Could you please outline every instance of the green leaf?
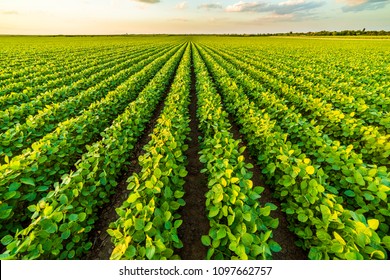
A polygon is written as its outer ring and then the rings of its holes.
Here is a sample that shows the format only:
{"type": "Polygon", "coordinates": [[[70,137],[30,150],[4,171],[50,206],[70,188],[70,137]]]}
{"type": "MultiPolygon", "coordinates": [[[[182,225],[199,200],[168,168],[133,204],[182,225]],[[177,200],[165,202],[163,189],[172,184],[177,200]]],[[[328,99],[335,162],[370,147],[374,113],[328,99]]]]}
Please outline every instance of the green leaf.
{"type": "Polygon", "coordinates": [[[174,228],[176,228],[176,229],[180,227],[183,222],[183,220],[176,220],[174,223],[174,228]]]}
{"type": "Polygon", "coordinates": [[[359,259],[356,252],[348,252],[344,254],[345,259],[348,260],[357,260],[359,259]]]}
{"type": "Polygon", "coordinates": [[[70,221],[77,221],[78,219],[78,215],[76,214],[70,214],[72,215],[68,215],[70,216],[68,217],[70,221]]]}
{"type": "Polygon", "coordinates": [[[161,177],[162,173],[160,169],[158,168],[157,167],[154,171],[154,176],[158,179],[161,177]]]}
{"type": "Polygon", "coordinates": [[[354,173],[354,177],[357,183],[362,186],[365,186],[365,182],[363,178],[363,177],[359,171],[355,171],[354,173]]]}
{"type": "Polygon", "coordinates": [[[145,183],[145,187],[149,189],[153,189],[154,188],[154,184],[150,181],[146,181],[145,183]]]}
{"type": "Polygon", "coordinates": [[[180,191],[175,191],[174,193],[174,197],[178,199],[183,197],[185,193],[186,192],[180,191]]]}
{"type": "Polygon", "coordinates": [[[7,200],[12,198],[17,195],[18,192],[14,191],[10,191],[4,194],[4,200],[7,200]]]}
{"type": "Polygon", "coordinates": [[[268,240],[272,233],[272,232],[273,231],[269,230],[267,231],[263,234],[262,232],[261,236],[261,240],[264,242],[268,240]]]}
{"type": "Polygon", "coordinates": [[[6,246],[12,242],[13,241],[13,237],[11,235],[7,235],[5,236],[1,239],[1,243],[5,246],[6,246]]]}
{"type": "Polygon", "coordinates": [[[216,206],[215,206],[211,207],[211,208],[209,212],[209,218],[210,218],[214,217],[218,215],[220,209],[216,206]]]}
{"type": "Polygon", "coordinates": [[[57,225],[52,222],[51,220],[45,219],[46,220],[42,220],[42,222],[40,224],[43,230],[47,232],[48,233],[53,233],[57,231],[57,225]]]}
{"type": "Polygon", "coordinates": [[[104,187],[107,183],[107,178],[106,177],[102,177],[101,179],[100,177],[100,182],[104,187]]]}
{"type": "Polygon", "coordinates": [[[68,254],[68,258],[71,259],[75,256],[75,250],[71,250],[68,254]]]}
{"type": "Polygon", "coordinates": [[[243,219],[248,222],[250,222],[252,219],[251,212],[246,212],[244,213],[243,214],[243,219]]]}
{"type": "Polygon", "coordinates": [[[331,216],[331,212],[329,208],[325,205],[321,204],[320,207],[320,209],[324,219],[329,220],[330,216],[331,216]]]}
{"type": "Polygon", "coordinates": [[[276,252],[280,252],[282,249],[282,247],[276,242],[272,240],[269,242],[269,246],[271,250],[271,251],[276,252]]]}
{"type": "Polygon", "coordinates": [[[140,230],[144,228],[145,223],[146,222],[142,219],[137,218],[136,220],[135,218],[135,228],[136,230],[140,230]]]}
{"type": "Polygon", "coordinates": [[[92,246],[93,245],[92,242],[88,242],[84,244],[83,247],[87,252],[92,246]]]}
{"type": "Polygon", "coordinates": [[[63,205],[68,203],[68,199],[66,195],[65,194],[61,194],[59,198],[60,203],[63,205]]]}
{"type": "Polygon", "coordinates": [[[260,214],[263,216],[269,216],[271,211],[271,207],[270,206],[266,206],[262,208],[260,208],[260,214]]]}
{"type": "Polygon", "coordinates": [[[355,197],[355,195],[354,191],[350,190],[346,190],[344,193],[346,196],[351,197],[355,197]]]}
{"type": "Polygon", "coordinates": [[[86,219],[87,215],[86,213],[82,212],[83,213],[79,213],[78,215],[78,219],[81,223],[82,222],[86,219]]]}
{"type": "Polygon", "coordinates": [[[248,247],[252,244],[253,240],[253,236],[252,235],[248,233],[244,233],[241,238],[243,244],[247,247],[248,247]]]}
{"type": "Polygon", "coordinates": [[[217,239],[221,239],[225,237],[226,235],[226,230],[223,226],[222,228],[218,229],[217,234],[217,239]]]}
{"type": "Polygon", "coordinates": [[[378,250],[376,250],[371,253],[371,257],[376,257],[374,258],[379,259],[381,260],[385,259],[385,255],[382,251],[378,250]]]}
{"type": "Polygon", "coordinates": [[[321,251],[320,251],[315,247],[313,248],[311,248],[309,252],[308,256],[310,260],[320,260],[322,259],[322,255],[321,251]]]}
{"type": "Polygon", "coordinates": [[[44,210],[43,213],[45,216],[49,216],[52,212],[53,210],[53,206],[49,206],[47,205],[44,210]]]}
{"type": "Polygon", "coordinates": [[[327,230],[320,229],[318,230],[317,230],[316,234],[319,240],[320,240],[325,243],[326,242],[330,240],[331,238],[331,236],[325,231],[327,230]]]}
{"type": "Polygon", "coordinates": [[[9,187],[9,191],[16,191],[20,188],[21,184],[22,183],[17,182],[13,182],[9,187]]]}
{"type": "Polygon", "coordinates": [[[305,214],[302,213],[298,215],[298,220],[301,222],[306,222],[308,220],[308,216],[305,214]]]}
{"type": "Polygon", "coordinates": [[[388,250],[390,250],[390,236],[386,236],[382,238],[382,242],[385,246],[387,249],[388,250]]]}
{"type": "Polygon", "coordinates": [[[228,215],[227,219],[228,221],[228,226],[232,225],[234,221],[234,216],[232,215],[228,215]]]}
{"type": "Polygon", "coordinates": [[[344,249],[343,245],[337,242],[335,243],[333,243],[330,249],[331,249],[331,252],[336,253],[342,253],[344,249]]]}
{"type": "Polygon", "coordinates": [[[68,238],[69,238],[69,237],[71,233],[72,232],[68,229],[61,234],[61,238],[64,240],[68,238]]]}
{"type": "Polygon", "coordinates": [[[207,246],[207,247],[211,245],[211,240],[209,236],[208,235],[204,235],[201,237],[201,241],[203,245],[207,246]]]}
{"type": "Polygon", "coordinates": [[[375,199],[375,198],[372,194],[368,192],[364,192],[364,194],[363,194],[366,200],[371,201],[375,199]]]}
{"type": "Polygon", "coordinates": [[[138,193],[133,193],[128,197],[127,202],[129,203],[133,203],[138,199],[139,195],[138,193]]]}
{"type": "Polygon", "coordinates": [[[31,178],[21,178],[20,181],[25,184],[33,186],[35,186],[35,183],[33,179],[31,178]]]}
{"type": "Polygon", "coordinates": [[[152,229],[153,225],[153,223],[152,222],[148,222],[144,228],[144,231],[147,232],[151,229],[152,229]]]}
{"type": "Polygon", "coordinates": [[[155,246],[149,246],[151,247],[147,247],[146,250],[146,257],[150,260],[152,259],[155,253],[155,246]]]}
{"type": "Polygon", "coordinates": [[[182,177],[186,177],[188,173],[183,167],[179,172],[179,176],[182,177]]]}

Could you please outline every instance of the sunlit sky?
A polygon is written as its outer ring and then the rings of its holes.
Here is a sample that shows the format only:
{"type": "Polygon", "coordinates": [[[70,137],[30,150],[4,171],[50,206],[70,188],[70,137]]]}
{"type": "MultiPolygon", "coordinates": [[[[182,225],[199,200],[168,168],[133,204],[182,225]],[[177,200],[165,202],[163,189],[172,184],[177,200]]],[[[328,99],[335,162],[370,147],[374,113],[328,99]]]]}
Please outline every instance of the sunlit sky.
{"type": "Polygon", "coordinates": [[[203,0],[188,1],[174,0],[0,0],[0,34],[102,34],[179,33],[258,33],[301,32],[327,30],[363,29],[370,30],[390,30],[390,0],[332,0],[328,1],[314,0],[262,0],[258,1],[222,0],[213,1],[203,0]]]}

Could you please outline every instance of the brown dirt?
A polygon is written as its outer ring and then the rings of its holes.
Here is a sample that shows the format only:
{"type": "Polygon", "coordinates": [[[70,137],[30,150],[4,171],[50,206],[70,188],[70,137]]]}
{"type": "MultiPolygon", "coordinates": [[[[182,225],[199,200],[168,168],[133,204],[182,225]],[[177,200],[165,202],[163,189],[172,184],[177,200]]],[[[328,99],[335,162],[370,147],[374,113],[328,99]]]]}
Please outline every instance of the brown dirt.
{"type": "Polygon", "coordinates": [[[199,160],[199,155],[200,147],[198,137],[202,135],[198,129],[198,120],[196,116],[197,100],[195,85],[195,75],[193,67],[191,65],[191,100],[189,108],[191,117],[190,124],[191,131],[190,134],[189,148],[185,153],[188,160],[187,169],[188,173],[184,187],[185,194],[183,198],[186,202],[185,206],[181,208],[181,213],[183,224],[178,230],[179,237],[183,243],[183,247],[178,252],[182,259],[189,260],[200,260],[206,258],[207,248],[201,242],[201,235],[207,235],[210,227],[205,207],[206,202],[205,194],[207,191],[207,177],[199,171],[203,168],[203,164],[199,160]]]}

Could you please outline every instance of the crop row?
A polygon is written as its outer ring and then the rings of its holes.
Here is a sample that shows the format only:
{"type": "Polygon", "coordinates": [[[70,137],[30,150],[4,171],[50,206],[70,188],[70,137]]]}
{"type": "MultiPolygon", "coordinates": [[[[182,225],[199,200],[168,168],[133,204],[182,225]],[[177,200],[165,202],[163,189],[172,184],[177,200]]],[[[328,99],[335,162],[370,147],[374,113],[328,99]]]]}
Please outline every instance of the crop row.
{"type": "Polygon", "coordinates": [[[328,192],[323,170],[312,165],[312,160],[303,153],[296,153],[300,150],[290,142],[285,141],[286,135],[274,129],[275,121],[271,120],[268,114],[264,114],[247,98],[243,92],[229,76],[226,70],[213,61],[205,51],[201,51],[202,56],[210,72],[214,78],[223,96],[227,110],[234,115],[237,122],[241,127],[241,132],[246,138],[249,146],[256,157],[260,166],[264,168],[267,177],[274,185],[280,199],[284,202],[283,209],[288,215],[294,231],[300,238],[300,245],[304,248],[310,250],[309,259],[327,259],[331,258],[346,259],[368,259],[375,258],[384,259],[388,257],[384,246],[389,246],[387,237],[382,240],[376,232],[380,222],[376,219],[367,219],[361,214],[346,209],[337,201],[337,196],[328,192]]]}
{"type": "Polygon", "coordinates": [[[59,124],[55,131],[46,135],[40,140],[32,144],[31,148],[25,150],[23,154],[14,157],[7,163],[0,166],[0,192],[3,202],[0,207],[0,219],[8,222],[1,227],[2,233],[5,225],[8,231],[15,232],[21,221],[26,218],[26,203],[34,203],[38,201],[50,190],[53,183],[70,170],[73,164],[86,150],[86,145],[94,142],[100,138],[100,133],[114,120],[117,115],[122,113],[130,102],[136,98],[139,92],[177,50],[180,45],[157,59],[129,78],[126,82],[107,94],[103,99],[94,103],[79,116],[65,121],[59,124]]]}
{"type": "Polygon", "coordinates": [[[113,193],[117,184],[118,176],[124,163],[129,156],[135,144],[149,122],[158,103],[161,99],[173,76],[186,46],[181,46],[169,52],[156,62],[162,63],[168,56],[169,59],[133,102],[129,103],[124,112],[102,134],[103,139],[87,147],[88,151],[82,155],[82,159],[75,164],[76,170],[63,176],[61,183],[54,183],[54,189],[49,191],[47,195],[35,204],[30,205],[28,209],[33,213],[30,225],[13,235],[7,235],[1,239],[7,250],[0,257],[7,259],[34,259],[38,258],[53,259],[70,259],[79,257],[82,253],[90,249],[92,244],[87,238],[96,220],[99,207],[109,202],[108,196],[113,193]]]}
{"type": "Polygon", "coordinates": [[[305,67],[301,60],[297,59],[285,58],[282,62],[280,59],[275,61],[275,56],[269,57],[265,60],[266,54],[263,53],[260,57],[244,51],[238,52],[229,52],[230,55],[238,55],[241,59],[245,58],[245,62],[265,72],[270,75],[283,80],[286,83],[308,94],[312,94],[315,97],[323,99],[330,103],[345,114],[349,114],[354,112],[358,112],[360,118],[364,119],[367,123],[382,126],[384,125],[383,118],[389,118],[388,114],[390,103],[389,97],[384,94],[386,87],[378,85],[376,80],[366,76],[374,71],[363,74],[361,72],[357,75],[345,77],[347,73],[336,72],[336,75],[332,76],[324,68],[325,64],[315,64],[316,68],[313,70],[313,64],[309,64],[310,66],[305,67]],[[361,84],[357,85],[351,85],[355,81],[356,77],[364,77],[365,81],[362,85],[369,85],[369,89],[363,89],[361,84]],[[340,88],[344,83],[349,87],[340,88]],[[328,73],[325,78],[323,73],[328,73]],[[337,83],[333,83],[336,79],[337,83]]]}
{"type": "MultiPolygon", "coordinates": [[[[344,145],[352,144],[363,156],[364,160],[370,163],[383,164],[387,164],[390,153],[390,134],[381,134],[379,128],[369,125],[365,125],[363,121],[355,118],[351,115],[345,115],[338,110],[333,109],[320,99],[301,94],[295,89],[266,74],[231,56],[223,55],[223,57],[234,64],[241,69],[245,69],[253,76],[249,78],[249,84],[255,84],[257,91],[264,91],[268,90],[284,101],[283,103],[290,106],[291,110],[296,110],[303,115],[310,121],[312,126],[316,125],[318,129],[324,132],[330,137],[336,140],[340,140],[344,145]],[[254,80],[261,80],[260,84],[254,80]]],[[[226,68],[230,70],[232,66],[226,68]]]]}
{"type": "Polygon", "coordinates": [[[179,66],[167,97],[164,103],[164,108],[151,135],[151,140],[143,148],[144,154],[139,157],[139,164],[141,171],[129,177],[127,188],[130,192],[126,201],[116,210],[119,216],[108,231],[112,238],[115,247],[111,255],[111,259],[177,259],[178,257],[174,250],[183,246],[178,236],[177,230],[182,223],[178,209],[186,204],[182,198],[184,194],[183,187],[185,182],[182,178],[187,175],[186,165],[187,161],[184,153],[188,147],[185,143],[189,132],[189,113],[188,109],[189,101],[190,75],[190,46],[189,43],[179,66]]]}
{"type": "MultiPolygon", "coordinates": [[[[277,120],[273,128],[281,133],[287,132],[285,140],[297,145],[293,152],[297,157],[300,153],[304,153],[312,158],[313,164],[317,169],[322,168],[326,175],[322,177],[332,184],[327,187],[327,191],[339,196],[341,205],[345,201],[351,209],[360,210],[360,213],[367,213],[368,217],[379,219],[382,223],[381,230],[384,234],[388,234],[388,225],[390,221],[390,212],[387,205],[387,193],[390,189],[384,185],[389,175],[385,167],[368,166],[362,162],[358,154],[353,151],[351,146],[345,147],[340,145],[340,143],[323,136],[321,131],[292,110],[280,99],[268,93],[257,90],[251,85],[256,81],[239,79],[235,79],[243,89],[262,113],[267,114],[272,119],[277,120]]],[[[285,177],[287,185],[295,183],[295,174],[293,171],[290,178],[285,177]]],[[[229,72],[232,68],[227,67],[223,60],[217,59],[216,62],[229,72]]]]}
{"type": "Polygon", "coordinates": [[[202,237],[203,244],[209,247],[206,259],[265,259],[272,258],[272,252],[280,251],[280,247],[272,238],[272,229],[278,227],[278,220],[270,217],[271,210],[275,210],[276,206],[270,203],[262,207],[258,201],[264,189],[259,186],[253,186],[252,173],[248,170],[254,167],[250,164],[246,163],[243,155],[244,147],[239,148],[240,140],[235,140],[230,130],[231,126],[228,119],[228,115],[222,106],[220,97],[217,93],[196,48],[193,45],[193,52],[194,70],[196,74],[196,86],[198,98],[198,108],[197,115],[199,119],[199,128],[204,134],[201,145],[200,160],[206,166],[202,171],[208,175],[208,191],[206,195],[206,207],[210,224],[209,234],[202,237]]]}
{"type": "MultiPolygon", "coordinates": [[[[0,112],[1,120],[1,130],[5,131],[26,120],[29,115],[34,115],[41,110],[43,110],[51,103],[57,103],[65,100],[70,97],[77,96],[79,92],[87,89],[99,83],[103,79],[119,70],[130,66],[129,62],[134,64],[134,60],[137,61],[137,54],[131,55],[117,61],[111,61],[97,67],[92,68],[92,72],[82,74],[79,79],[71,83],[71,85],[66,85],[46,91],[30,101],[12,106],[7,109],[0,112]]],[[[147,51],[145,55],[148,53],[150,54],[154,53],[147,51]]]]}
{"type": "Polygon", "coordinates": [[[3,109],[4,110],[13,105],[18,105],[24,102],[27,102],[34,98],[38,95],[52,89],[58,88],[64,85],[68,85],[75,81],[79,80],[81,77],[85,77],[97,72],[101,69],[112,66],[112,63],[117,60],[125,59],[130,55],[127,53],[120,53],[105,54],[97,58],[95,54],[82,60],[73,58],[73,59],[67,62],[66,58],[61,67],[66,69],[57,69],[57,67],[51,67],[44,71],[37,71],[27,76],[21,77],[19,81],[10,81],[7,85],[0,88],[1,95],[0,100],[0,104],[3,109]]]}
{"type": "MultiPolygon", "coordinates": [[[[58,124],[65,120],[75,116],[81,113],[93,103],[106,96],[106,95],[143,68],[167,50],[161,50],[154,53],[149,53],[139,55],[122,63],[118,63],[115,67],[109,68],[96,75],[91,76],[87,81],[87,87],[84,91],[75,83],[72,88],[67,88],[58,92],[62,94],[61,98],[69,97],[65,101],[49,105],[40,110],[37,109],[45,105],[41,103],[41,99],[36,99],[30,104],[26,104],[26,107],[36,108],[34,111],[39,113],[27,117],[25,122],[21,124],[16,124],[2,134],[0,134],[0,140],[2,144],[0,151],[0,157],[6,155],[9,157],[21,151],[48,133],[52,132],[58,124]],[[77,95],[72,96],[73,92],[77,95]]],[[[21,106],[18,112],[20,117],[25,116],[26,112],[21,106]]],[[[16,111],[13,115],[15,118],[16,111]]]]}

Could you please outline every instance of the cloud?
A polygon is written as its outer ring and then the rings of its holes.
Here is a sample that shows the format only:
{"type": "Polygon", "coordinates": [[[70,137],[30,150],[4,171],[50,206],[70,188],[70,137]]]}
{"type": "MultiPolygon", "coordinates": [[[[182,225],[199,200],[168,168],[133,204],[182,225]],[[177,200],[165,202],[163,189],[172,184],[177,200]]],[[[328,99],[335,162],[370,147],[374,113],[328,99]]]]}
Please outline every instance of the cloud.
{"type": "Polygon", "coordinates": [[[346,4],[346,6],[343,6],[342,9],[343,12],[357,12],[367,10],[375,10],[380,9],[384,7],[388,4],[390,3],[390,0],[338,0],[338,2],[341,2],[346,4]]]}
{"type": "Polygon", "coordinates": [[[3,11],[0,11],[0,14],[5,15],[15,15],[19,14],[17,11],[13,10],[7,10],[3,11]]]}
{"type": "Polygon", "coordinates": [[[135,1],[144,3],[155,4],[160,2],[160,0],[133,0],[135,1]]]}
{"type": "Polygon", "coordinates": [[[175,7],[177,9],[182,10],[186,9],[188,5],[187,6],[187,2],[180,2],[182,3],[178,3],[175,7]]]}
{"type": "Polygon", "coordinates": [[[217,3],[211,3],[209,4],[202,4],[198,6],[198,9],[204,9],[208,10],[213,9],[221,9],[223,8],[221,4],[217,3]]]}
{"type": "Polygon", "coordinates": [[[230,5],[226,7],[225,11],[230,12],[242,12],[253,11],[260,8],[265,6],[265,4],[253,2],[252,3],[248,3],[241,1],[240,2],[230,5]]]}
{"type": "Polygon", "coordinates": [[[362,4],[368,1],[366,0],[337,0],[337,2],[345,3],[350,6],[354,6],[362,4]]]}
{"type": "Polygon", "coordinates": [[[289,0],[277,4],[273,4],[261,2],[245,2],[241,1],[235,4],[227,6],[225,10],[227,12],[249,12],[264,13],[269,12],[281,15],[290,14],[309,11],[321,7],[326,3],[322,1],[318,2],[298,0],[289,0]]]}

